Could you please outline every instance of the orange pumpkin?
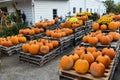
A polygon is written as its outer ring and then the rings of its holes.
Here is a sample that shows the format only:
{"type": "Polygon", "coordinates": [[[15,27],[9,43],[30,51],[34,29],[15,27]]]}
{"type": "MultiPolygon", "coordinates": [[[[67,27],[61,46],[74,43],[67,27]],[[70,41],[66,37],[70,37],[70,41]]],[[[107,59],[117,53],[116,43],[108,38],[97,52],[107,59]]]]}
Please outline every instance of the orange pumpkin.
{"type": "Polygon", "coordinates": [[[99,23],[96,23],[96,22],[92,24],[92,29],[95,30],[99,30],[99,25],[100,27],[99,23]]]}
{"type": "Polygon", "coordinates": [[[52,40],[51,43],[52,43],[54,47],[58,47],[59,46],[59,42],[55,40],[52,40]]]}
{"type": "Polygon", "coordinates": [[[89,64],[87,60],[81,59],[79,59],[75,62],[74,67],[75,71],[79,73],[82,73],[83,74],[87,72],[89,68],[89,64]]]}
{"type": "Polygon", "coordinates": [[[37,55],[39,52],[39,45],[37,44],[31,44],[29,47],[29,53],[32,55],[37,55]]]}
{"type": "Polygon", "coordinates": [[[65,26],[65,23],[61,23],[60,26],[62,28],[66,27],[65,26]]]}
{"type": "Polygon", "coordinates": [[[100,43],[103,45],[109,45],[111,41],[110,37],[106,36],[101,36],[100,39],[100,43]]]}
{"type": "Polygon", "coordinates": [[[46,36],[51,36],[51,30],[47,30],[46,32],[46,36]]]}
{"type": "Polygon", "coordinates": [[[51,41],[48,41],[48,43],[44,44],[48,46],[51,51],[53,48],[53,43],[52,45],[51,41]]]}
{"type": "Polygon", "coordinates": [[[103,64],[104,64],[105,67],[108,67],[110,63],[110,59],[109,56],[108,56],[104,54],[100,55],[96,58],[97,61],[103,64]]]}
{"type": "Polygon", "coordinates": [[[43,54],[47,54],[50,50],[49,46],[45,45],[43,45],[42,47],[41,45],[40,52],[43,54]]]}
{"type": "Polygon", "coordinates": [[[75,61],[79,59],[79,55],[75,54],[71,55],[68,55],[75,61]]]}
{"type": "Polygon", "coordinates": [[[27,41],[26,38],[27,37],[19,37],[19,39],[18,37],[19,41],[23,43],[27,41]]]}
{"type": "Polygon", "coordinates": [[[89,52],[88,53],[85,49],[85,53],[82,53],[80,57],[81,60],[84,56],[84,59],[88,61],[90,65],[93,61],[94,63],[94,58],[92,54],[89,52]]]}
{"type": "Polygon", "coordinates": [[[110,22],[108,25],[108,29],[111,30],[117,30],[118,28],[117,23],[115,22],[110,22]]]}
{"type": "Polygon", "coordinates": [[[86,43],[88,42],[88,36],[84,36],[82,39],[83,42],[86,43]]]}
{"type": "Polygon", "coordinates": [[[100,64],[97,60],[96,62],[93,62],[90,67],[90,73],[94,76],[100,77],[104,75],[105,70],[105,66],[101,63],[100,64]]]}
{"type": "Polygon", "coordinates": [[[107,28],[108,27],[104,24],[100,26],[101,31],[102,30],[106,30],[107,28]]]}
{"type": "Polygon", "coordinates": [[[70,28],[71,28],[72,25],[70,21],[66,21],[65,23],[65,27],[70,28]]]}
{"type": "Polygon", "coordinates": [[[71,69],[73,66],[74,62],[72,58],[68,56],[64,55],[61,59],[60,61],[60,65],[62,69],[67,70],[71,69]]]}
{"type": "Polygon", "coordinates": [[[17,36],[12,36],[11,39],[12,43],[16,45],[17,43],[18,45],[19,41],[17,36]]]}
{"type": "Polygon", "coordinates": [[[87,47],[87,52],[94,53],[92,52],[96,52],[97,49],[94,47],[87,47]]]}
{"type": "Polygon", "coordinates": [[[29,49],[30,45],[27,43],[22,45],[22,50],[27,53],[28,51],[29,53],[29,49]]]}
{"type": "Polygon", "coordinates": [[[120,37],[119,33],[115,32],[109,32],[109,36],[110,34],[112,36],[114,41],[116,41],[120,39],[120,37]]]}
{"type": "Polygon", "coordinates": [[[79,26],[75,23],[73,23],[72,26],[72,28],[77,28],[79,26]]]}
{"type": "Polygon", "coordinates": [[[28,34],[29,32],[29,35],[34,35],[35,33],[35,31],[33,30],[29,30],[28,34]]]}
{"type": "Polygon", "coordinates": [[[59,18],[55,17],[57,18],[54,18],[55,23],[57,23],[59,20],[59,18]]]}
{"type": "Polygon", "coordinates": [[[96,52],[92,52],[92,56],[93,55],[95,59],[100,55],[102,55],[102,52],[100,51],[94,51],[96,52]]]}
{"type": "Polygon", "coordinates": [[[98,38],[94,37],[89,37],[88,39],[88,43],[95,45],[98,43],[98,38]]]}
{"type": "Polygon", "coordinates": [[[102,53],[104,53],[110,57],[112,60],[114,58],[115,54],[115,52],[113,48],[103,48],[102,51],[102,53]]]}

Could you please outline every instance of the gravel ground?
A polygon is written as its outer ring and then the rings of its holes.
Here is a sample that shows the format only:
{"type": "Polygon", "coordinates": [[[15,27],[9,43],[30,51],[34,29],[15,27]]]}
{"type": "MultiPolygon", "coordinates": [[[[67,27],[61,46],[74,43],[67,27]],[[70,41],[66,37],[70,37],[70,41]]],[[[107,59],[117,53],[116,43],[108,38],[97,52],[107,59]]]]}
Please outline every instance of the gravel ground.
{"type": "MultiPolygon", "coordinates": [[[[19,54],[15,54],[11,56],[7,57],[2,57],[1,61],[2,61],[0,72],[0,80],[59,80],[58,67],[60,58],[65,54],[67,54],[71,51],[68,51],[55,58],[51,61],[41,67],[34,65],[33,65],[26,63],[20,63],[19,60],[19,54]]],[[[115,73],[114,78],[113,80],[120,80],[120,62],[118,66],[116,69],[115,73]]],[[[74,49],[69,49],[72,50],[74,49]]]]}

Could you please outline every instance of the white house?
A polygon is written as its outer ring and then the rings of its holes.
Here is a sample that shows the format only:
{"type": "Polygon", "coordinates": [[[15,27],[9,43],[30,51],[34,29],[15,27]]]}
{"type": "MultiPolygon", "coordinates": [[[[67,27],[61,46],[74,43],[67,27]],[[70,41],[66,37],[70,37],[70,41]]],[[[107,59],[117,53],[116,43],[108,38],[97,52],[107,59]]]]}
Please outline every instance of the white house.
{"type": "Polygon", "coordinates": [[[16,2],[17,9],[21,10],[22,13],[24,11],[26,15],[27,19],[28,22],[31,23],[29,22],[35,23],[33,22],[40,21],[42,17],[42,19],[48,19],[52,20],[52,19],[57,16],[61,17],[60,16],[64,17],[68,15],[69,12],[71,15],[75,15],[76,12],[79,12],[86,11],[94,13],[95,12],[99,13],[101,15],[104,13],[106,13],[106,8],[104,4],[98,0],[0,0],[0,7],[1,9],[9,12],[13,12],[15,11],[13,7],[12,6],[12,1],[16,2]]]}

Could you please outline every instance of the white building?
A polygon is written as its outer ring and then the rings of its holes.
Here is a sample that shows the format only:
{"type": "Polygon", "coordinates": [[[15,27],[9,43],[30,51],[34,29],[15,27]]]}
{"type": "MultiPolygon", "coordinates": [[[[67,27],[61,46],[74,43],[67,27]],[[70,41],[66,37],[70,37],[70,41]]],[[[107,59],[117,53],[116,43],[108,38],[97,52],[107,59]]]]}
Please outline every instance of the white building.
{"type": "Polygon", "coordinates": [[[71,14],[71,15],[75,15],[76,12],[79,12],[86,11],[94,13],[95,12],[99,13],[101,15],[104,13],[106,13],[106,9],[105,5],[98,0],[0,0],[0,8],[5,10],[9,12],[13,12],[15,11],[13,7],[12,6],[12,1],[16,2],[17,8],[17,9],[21,10],[22,13],[24,11],[26,15],[27,19],[28,22],[31,23],[29,22],[35,23],[33,22],[40,21],[42,16],[42,19],[47,19],[45,18],[52,20],[53,18],[53,17],[57,16],[61,17],[60,16],[64,17],[68,15],[69,11],[71,14]]]}

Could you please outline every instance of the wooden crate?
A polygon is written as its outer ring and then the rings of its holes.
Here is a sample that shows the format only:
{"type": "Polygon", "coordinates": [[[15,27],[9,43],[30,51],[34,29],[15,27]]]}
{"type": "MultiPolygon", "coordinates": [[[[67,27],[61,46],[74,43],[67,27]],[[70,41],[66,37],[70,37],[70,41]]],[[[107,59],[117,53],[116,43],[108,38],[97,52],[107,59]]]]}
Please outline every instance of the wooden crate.
{"type": "Polygon", "coordinates": [[[1,54],[4,54],[10,56],[14,54],[19,52],[21,49],[22,43],[20,43],[20,44],[9,47],[6,47],[1,45],[0,48],[1,54]]]}
{"type": "Polygon", "coordinates": [[[48,62],[60,54],[60,47],[59,47],[55,49],[48,53],[49,54],[43,55],[40,53],[36,55],[32,55],[28,53],[25,53],[21,51],[19,56],[19,60],[20,62],[24,62],[33,64],[37,65],[42,66],[46,63],[48,62]]]}
{"type": "Polygon", "coordinates": [[[93,22],[93,20],[87,20],[89,21],[85,21],[85,26],[87,27],[91,27],[93,22]]]}
{"type": "MultiPolygon", "coordinates": [[[[115,30],[102,30],[102,33],[106,33],[113,32],[118,32],[119,34],[119,29],[115,30]]],[[[91,31],[94,32],[96,31],[92,29],[91,31]]]]}
{"type": "Polygon", "coordinates": [[[75,33],[80,31],[84,29],[84,26],[83,26],[76,28],[72,28],[73,32],[75,33]]]}
{"type": "Polygon", "coordinates": [[[59,72],[60,80],[64,79],[62,80],[112,80],[116,66],[117,66],[116,61],[118,61],[117,57],[119,53],[116,53],[115,57],[111,62],[108,68],[105,69],[105,71],[104,76],[100,77],[95,77],[91,75],[90,71],[89,71],[85,74],[81,74],[76,72],[74,69],[68,70],[59,69],[59,72]]]}

